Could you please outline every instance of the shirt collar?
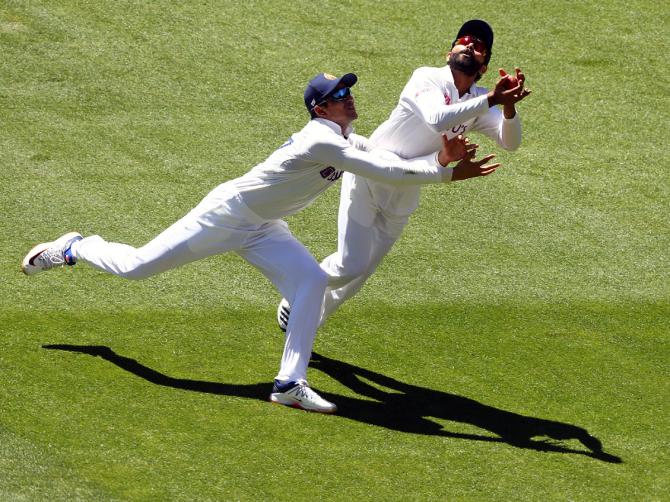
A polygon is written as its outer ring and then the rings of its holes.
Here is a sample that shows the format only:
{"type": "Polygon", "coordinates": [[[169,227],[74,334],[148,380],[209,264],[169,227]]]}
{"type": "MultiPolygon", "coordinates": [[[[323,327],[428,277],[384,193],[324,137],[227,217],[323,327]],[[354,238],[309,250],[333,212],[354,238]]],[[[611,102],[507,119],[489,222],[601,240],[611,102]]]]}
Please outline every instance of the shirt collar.
{"type": "Polygon", "coordinates": [[[342,130],[340,126],[336,123],[327,119],[322,118],[318,117],[314,119],[311,119],[327,126],[339,135],[342,135],[346,138],[353,132],[353,128],[350,124],[345,131],[344,135],[342,134],[342,130]]]}

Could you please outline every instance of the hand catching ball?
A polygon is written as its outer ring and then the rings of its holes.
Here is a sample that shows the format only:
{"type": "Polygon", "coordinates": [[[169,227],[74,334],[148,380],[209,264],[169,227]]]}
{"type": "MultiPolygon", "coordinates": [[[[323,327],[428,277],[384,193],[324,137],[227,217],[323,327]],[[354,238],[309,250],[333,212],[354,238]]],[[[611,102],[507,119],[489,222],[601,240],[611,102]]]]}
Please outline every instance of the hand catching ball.
{"type": "Polygon", "coordinates": [[[499,69],[499,73],[501,78],[504,79],[503,86],[504,84],[505,89],[511,89],[517,87],[519,84],[517,77],[507,74],[503,69],[499,69]]]}

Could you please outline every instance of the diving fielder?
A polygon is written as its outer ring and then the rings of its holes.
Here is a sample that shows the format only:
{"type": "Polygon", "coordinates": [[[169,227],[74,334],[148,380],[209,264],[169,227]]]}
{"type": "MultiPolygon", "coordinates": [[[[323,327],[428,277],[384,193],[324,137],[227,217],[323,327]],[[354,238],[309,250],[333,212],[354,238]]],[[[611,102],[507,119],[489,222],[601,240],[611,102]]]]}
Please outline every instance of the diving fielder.
{"type": "Polygon", "coordinates": [[[328,277],[305,247],[292,235],[282,218],[302,210],[347,171],[371,179],[400,184],[449,182],[454,172],[467,177],[477,176],[480,172],[496,168],[498,164],[484,165],[492,156],[476,162],[471,160],[473,147],[466,147],[462,137],[442,143],[441,150],[410,161],[377,157],[356,147],[365,149],[367,140],[352,133],[351,123],[358,117],[350,90],[357,80],[356,75],[349,73],[339,78],[322,73],[310,81],[304,93],[304,101],[312,120],[263,162],[241,177],[219,185],[185,216],[141,248],[106,241],[97,235],[84,238],[77,232],[67,233],[54,241],[37,245],[23,258],[22,269],[28,275],[81,261],[109,273],[129,279],[142,279],[214,254],[234,251],[262,272],[293,305],[293,314],[287,328],[287,335],[279,372],[269,399],[277,403],[323,413],[335,413],[336,406],[322,398],[307,385],[307,369],[328,277]],[[455,168],[445,168],[446,163],[465,157],[455,168]]]}

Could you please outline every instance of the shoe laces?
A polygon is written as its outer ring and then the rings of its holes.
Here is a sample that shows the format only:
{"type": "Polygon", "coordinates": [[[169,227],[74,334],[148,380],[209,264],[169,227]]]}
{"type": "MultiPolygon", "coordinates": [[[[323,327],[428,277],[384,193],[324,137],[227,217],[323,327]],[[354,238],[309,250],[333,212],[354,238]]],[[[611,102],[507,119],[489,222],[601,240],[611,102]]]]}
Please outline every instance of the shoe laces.
{"type": "Polygon", "coordinates": [[[39,255],[36,259],[40,264],[42,269],[47,269],[52,268],[57,266],[61,266],[65,264],[65,260],[61,249],[52,247],[49,247],[39,255]]]}
{"type": "Polygon", "coordinates": [[[321,399],[319,395],[308,386],[307,382],[303,381],[299,381],[297,386],[296,395],[299,397],[307,399],[312,401],[316,401],[321,399]]]}

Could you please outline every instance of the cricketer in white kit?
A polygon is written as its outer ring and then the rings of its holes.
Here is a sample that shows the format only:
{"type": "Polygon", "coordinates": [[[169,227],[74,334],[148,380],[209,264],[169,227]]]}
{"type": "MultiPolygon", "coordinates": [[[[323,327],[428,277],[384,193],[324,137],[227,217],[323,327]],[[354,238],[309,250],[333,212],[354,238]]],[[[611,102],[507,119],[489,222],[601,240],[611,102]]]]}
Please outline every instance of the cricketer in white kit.
{"type": "MultiPolygon", "coordinates": [[[[214,189],[190,212],[147,244],[139,248],[124,244],[109,242],[96,235],[84,238],[76,232],[69,233],[52,242],[37,245],[23,258],[22,269],[28,276],[59,266],[85,262],[106,272],[130,279],[142,279],[214,254],[234,251],[262,272],[293,306],[280,366],[270,398],[274,402],[313,411],[333,413],[337,407],[320,396],[307,385],[307,369],[328,277],[305,247],[292,235],[282,218],[302,210],[347,171],[364,177],[399,184],[438,183],[450,181],[453,169],[442,167],[466,155],[467,148],[463,139],[443,143],[441,150],[410,161],[382,159],[358,148],[365,148],[367,139],[352,133],[351,122],[358,117],[350,90],[357,80],[356,75],[350,73],[339,78],[322,73],[311,80],[305,91],[305,104],[313,119],[300,131],[294,134],[266,160],[241,177],[224,183],[214,189]]],[[[458,164],[464,169],[486,169],[482,164],[465,160],[458,164]]]]}
{"type": "MultiPolygon", "coordinates": [[[[388,119],[377,128],[370,137],[371,148],[387,150],[405,159],[427,154],[439,148],[444,134],[451,138],[474,131],[480,132],[493,139],[506,150],[515,150],[521,144],[521,123],[513,105],[531,92],[523,87],[525,78],[518,68],[515,76],[507,75],[501,70],[501,78],[493,92],[474,84],[487,69],[493,43],[493,31],[485,21],[471,19],[461,27],[448,55],[448,65],[439,68],[423,67],[415,71],[401,93],[398,104],[388,119]],[[503,112],[495,105],[503,105],[503,112]]],[[[322,262],[321,266],[329,277],[329,286],[326,291],[320,325],[345,301],[359,290],[400,236],[410,216],[419,205],[420,186],[393,186],[383,180],[367,178],[353,171],[343,175],[338,221],[338,250],[322,262]]],[[[285,298],[278,307],[278,324],[283,331],[291,313],[290,303],[285,298]]],[[[460,179],[454,175],[453,181],[460,179]]]]}

